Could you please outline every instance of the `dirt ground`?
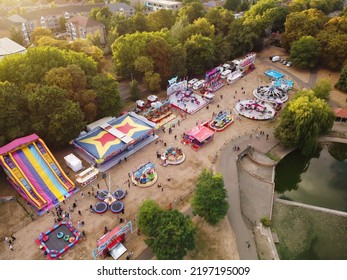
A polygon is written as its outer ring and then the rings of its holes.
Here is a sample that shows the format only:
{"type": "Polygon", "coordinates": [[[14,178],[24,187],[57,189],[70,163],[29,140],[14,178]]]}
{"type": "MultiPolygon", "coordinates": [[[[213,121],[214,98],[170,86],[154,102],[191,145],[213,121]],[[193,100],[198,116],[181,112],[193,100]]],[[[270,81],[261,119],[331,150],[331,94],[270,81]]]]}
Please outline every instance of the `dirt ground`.
{"type": "MultiPolygon", "coordinates": [[[[174,140],[174,135],[180,136],[195,125],[197,121],[209,120],[213,112],[225,109],[231,110],[238,99],[253,98],[252,92],[258,85],[266,85],[269,80],[263,73],[271,69],[271,65],[265,57],[278,54],[284,50],[276,48],[263,50],[260,56],[265,58],[256,60],[256,70],[231,85],[227,85],[217,92],[214,101],[210,104],[209,109],[204,108],[182,121],[180,126],[175,127],[172,134],[157,131],[158,137],[169,145],[178,145],[186,155],[186,161],[180,165],[176,166],[171,165],[164,167],[160,165],[156,155],[156,151],[164,152],[165,148],[161,143],[152,143],[141,150],[107,172],[107,178],[113,192],[116,188],[128,189],[128,194],[123,201],[125,205],[125,215],[115,215],[109,211],[101,215],[89,213],[89,205],[94,205],[97,199],[87,194],[92,191],[92,185],[83,188],[62,205],[63,210],[77,199],[77,208],[71,217],[73,224],[77,227],[78,220],[86,222],[83,228],[87,236],[61,257],[67,260],[86,260],[93,259],[92,252],[95,248],[97,239],[102,236],[104,226],[111,228],[124,225],[119,222],[121,217],[127,221],[132,221],[134,234],[129,235],[125,245],[127,249],[134,252],[134,259],[146,248],[142,235],[136,235],[136,214],[139,206],[145,199],[152,199],[158,202],[164,209],[169,203],[184,213],[189,207],[189,200],[193,192],[197,178],[203,168],[214,168],[214,158],[217,152],[224,144],[241,135],[251,133],[256,129],[273,126],[275,122],[255,122],[242,117],[242,121],[237,121],[224,131],[216,134],[213,141],[199,151],[193,151],[190,147],[182,145],[179,140],[174,140]],[[158,182],[150,188],[127,187],[126,181],[129,173],[140,164],[149,161],[155,162],[158,175],[158,182]],[[82,211],[82,216],[77,215],[77,210],[82,211]],[[157,184],[162,184],[163,190],[159,189],[157,184]],[[247,93],[242,95],[241,86],[247,93]],[[172,179],[167,181],[169,174],[172,179]],[[84,198],[80,195],[84,192],[84,198]]],[[[54,218],[51,212],[38,217],[11,186],[6,181],[2,171],[0,177],[0,195],[14,195],[19,202],[9,202],[0,204],[1,225],[0,230],[0,260],[44,259],[43,255],[34,241],[41,233],[52,227],[54,218]],[[13,251],[4,243],[4,237],[13,234],[16,238],[13,251]]],[[[193,218],[197,228],[197,249],[187,255],[187,259],[239,259],[234,234],[226,218],[215,227],[211,227],[198,217],[193,218]]],[[[63,157],[73,151],[72,147],[67,147],[57,152],[53,152],[63,168],[73,180],[75,175],[64,163],[63,157]]],[[[294,68],[276,64],[306,82],[309,80],[309,74],[294,68]]],[[[347,96],[335,90],[332,99],[345,107],[343,100],[347,96]]],[[[98,181],[93,182],[95,191],[97,182],[102,190],[106,188],[105,181],[99,176],[98,181]]],[[[333,80],[338,79],[338,72],[330,74],[333,80]]],[[[83,166],[88,167],[86,162],[83,166]]]]}

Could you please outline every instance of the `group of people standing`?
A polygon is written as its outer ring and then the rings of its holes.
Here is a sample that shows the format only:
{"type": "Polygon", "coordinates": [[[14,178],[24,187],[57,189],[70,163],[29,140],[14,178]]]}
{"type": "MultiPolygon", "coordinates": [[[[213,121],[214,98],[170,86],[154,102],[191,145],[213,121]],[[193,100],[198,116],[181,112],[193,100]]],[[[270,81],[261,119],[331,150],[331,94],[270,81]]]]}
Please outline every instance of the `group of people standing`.
{"type": "Polygon", "coordinates": [[[7,243],[9,247],[12,252],[14,250],[13,245],[13,244],[16,239],[13,235],[13,233],[10,237],[6,236],[5,235],[5,239],[6,245],[7,243]]]}

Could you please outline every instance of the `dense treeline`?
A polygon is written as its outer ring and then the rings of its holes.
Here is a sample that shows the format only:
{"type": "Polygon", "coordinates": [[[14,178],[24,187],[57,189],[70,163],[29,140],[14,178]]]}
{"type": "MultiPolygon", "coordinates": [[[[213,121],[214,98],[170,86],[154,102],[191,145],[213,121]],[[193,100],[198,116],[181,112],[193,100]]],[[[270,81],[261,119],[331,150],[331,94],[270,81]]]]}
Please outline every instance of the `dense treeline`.
{"type": "MultiPolygon", "coordinates": [[[[56,146],[62,145],[73,139],[83,130],[85,123],[101,117],[118,114],[120,110],[120,101],[117,81],[111,76],[100,72],[98,62],[90,55],[83,51],[75,51],[70,48],[76,48],[78,41],[67,49],[52,46],[39,46],[28,49],[27,53],[9,56],[2,59],[0,63],[0,105],[1,109],[0,114],[0,146],[16,138],[32,133],[36,133],[51,145],[56,146]]],[[[80,46],[85,46],[86,42],[80,42],[80,46]]],[[[51,37],[42,37],[40,40],[51,37]]]]}

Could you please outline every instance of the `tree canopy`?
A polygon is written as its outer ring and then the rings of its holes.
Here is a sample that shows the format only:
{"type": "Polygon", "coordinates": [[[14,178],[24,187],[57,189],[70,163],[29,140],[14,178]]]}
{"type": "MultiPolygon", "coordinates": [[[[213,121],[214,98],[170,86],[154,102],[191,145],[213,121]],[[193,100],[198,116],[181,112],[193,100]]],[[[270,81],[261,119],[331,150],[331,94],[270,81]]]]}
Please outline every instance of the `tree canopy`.
{"type": "Polygon", "coordinates": [[[275,136],[284,147],[298,147],[304,155],[312,154],[318,146],[318,143],[317,139],[320,135],[328,133],[332,127],[335,117],[333,112],[328,104],[323,99],[317,98],[312,90],[305,90],[296,94],[296,95],[287,105],[281,115],[279,123],[275,130],[275,136]]]}
{"type": "Polygon", "coordinates": [[[139,209],[138,220],[139,229],[148,237],[145,241],[148,246],[152,248],[154,255],[160,260],[182,260],[189,250],[193,250],[195,248],[194,237],[196,230],[194,225],[191,219],[176,210],[164,210],[158,206],[158,204],[152,200],[148,200],[143,202],[139,209]]]}
{"type": "Polygon", "coordinates": [[[332,89],[332,84],[330,79],[326,78],[321,78],[312,89],[316,97],[320,98],[327,101],[330,99],[330,93],[332,89]]]}
{"type": "Polygon", "coordinates": [[[198,181],[196,185],[196,189],[191,203],[193,209],[193,213],[202,217],[210,224],[215,225],[226,216],[229,206],[229,205],[226,199],[227,195],[227,192],[224,186],[223,176],[220,173],[214,174],[209,169],[204,169],[199,176],[198,181]]]}
{"type": "Polygon", "coordinates": [[[347,65],[346,65],[342,68],[339,79],[335,86],[336,88],[341,90],[345,92],[347,92],[347,65]]]}
{"type": "Polygon", "coordinates": [[[292,44],[299,39],[304,36],[309,36],[316,37],[320,30],[322,30],[326,21],[328,19],[322,11],[315,9],[308,9],[310,10],[305,10],[301,12],[294,12],[289,14],[286,18],[285,27],[285,31],[282,37],[282,46],[288,50],[290,49],[292,44]]]}
{"type": "Polygon", "coordinates": [[[298,40],[293,43],[290,53],[290,59],[294,66],[301,68],[307,69],[316,67],[318,63],[321,52],[321,48],[318,40],[311,36],[303,36],[298,40]]]}

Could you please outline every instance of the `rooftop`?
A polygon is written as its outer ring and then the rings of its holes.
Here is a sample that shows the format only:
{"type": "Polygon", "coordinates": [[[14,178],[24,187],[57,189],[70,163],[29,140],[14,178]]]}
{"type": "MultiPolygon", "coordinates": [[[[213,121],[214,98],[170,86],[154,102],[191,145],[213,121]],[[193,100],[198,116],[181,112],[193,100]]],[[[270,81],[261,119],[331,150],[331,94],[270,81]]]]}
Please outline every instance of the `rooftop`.
{"type": "Polygon", "coordinates": [[[78,15],[80,16],[75,16],[67,21],[67,23],[73,23],[86,28],[88,27],[99,26],[104,26],[104,24],[98,21],[97,21],[85,16],[82,16],[78,15]]]}
{"type": "Polygon", "coordinates": [[[17,53],[21,53],[26,51],[26,48],[22,46],[17,43],[6,37],[0,39],[0,59],[7,55],[9,55],[17,53]]]}
{"type": "Polygon", "coordinates": [[[182,4],[182,2],[175,1],[163,0],[147,0],[147,2],[157,3],[160,4],[171,5],[175,5],[182,4]]]}
{"type": "Polygon", "coordinates": [[[347,108],[335,108],[334,110],[336,118],[337,117],[338,117],[342,118],[347,119],[347,108]]]}

